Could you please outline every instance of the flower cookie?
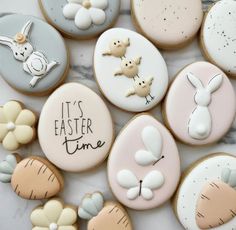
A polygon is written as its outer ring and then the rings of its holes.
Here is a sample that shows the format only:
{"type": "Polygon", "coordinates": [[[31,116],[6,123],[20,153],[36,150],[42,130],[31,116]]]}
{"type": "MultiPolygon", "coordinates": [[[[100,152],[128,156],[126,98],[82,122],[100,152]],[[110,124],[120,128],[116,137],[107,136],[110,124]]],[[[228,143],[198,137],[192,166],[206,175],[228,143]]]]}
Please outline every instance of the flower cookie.
{"type": "Polygon", "coordinates": [[[236,192],[235,188],[236,184],[236,157],[221,153],[219,154],[214,154],[200,160],[192,165],[189,170],[187,170],[178,190],[174,202],[174,208],[177,216],[185,229],[193,230],[208,229],[226,230],[235,229],[236,221],[236,192]]]}
{"type": "Polygon", "coordinates": [[[5,104],[5,105],[0,107],[0,142],[6,150],[13,151],[17,150],[22,145],[28,144],[34,140],[36,132],[35,131],[35,127],[37,120],[37,118],[35,114],[31,111],[23,108],[23,104],[20,103],[16,101],[10,101],[5,104]]]}
{"type": "Polygon", "coordinates": [[[77,219],[77,211],[75,207],[69,205],[65,205],[58,199],[50,199],[44,206],[40,206],[33,210],[30,217],[33,226],[32,230],[78,230],[77,219]]]}
{"type": "Polygon", "coordinates": [[[107,201],[105,202],[103,197],[101,193],[97,192],[85,196],[82,201],[78,212],[80,218],[88,220],[88,223],[87,230],[133,230],[132,226],[131,221],[128,215],[128,214],[122,206],[116,202],[111,201],[107,201]]]}
{"type": "Polygon", "coordinates": [[[40,117],[38,129],[38,135],[40,144],[45,154],[50,161],[58,167],[66,171],[79,172],[88,170],[100,164],[106,159],[113,141],[113,125],[110,113],[107,107],[101,98],[95,93],[87,87],[77,83],[69,83],[62,86],[51,95],[43,107],[40,117]]]}
{"type": "Polygon", "coordinates": [[[5,161],[0,162],[0,181],[4,183],[10,183],[15,193],[19,196],[25,199],[33,200],[37,200],[49,198],[59,193],[63,188],[64,183],[61,175],[59,171],[51,164],[45,159],[37,156],[32,156],[22,160],[17,153],[13,155],[8,155],[5,161]]]}
{"type": "Polygon", "coordinates": [[[167,90],[169,80],[168,75],[167,67],[165,62],[159,51],[145,38],[137,33],[126,29],[118,28],[111,29],[102,34],[97,43],[95,48],[94,59],[94,67],[96,79],[102,92],[111,103],[122,109],[133,112],[140,112],[149,110],[158,104],[163,98],[167,90]]]}
{"type": "Polygon", "coordinates": [[[211,7],[209,11],[206,15],[203,25],[201,33],[201,42],[204,53],[208,60],[220,67],[227,74],[233,77],[236,77],[236,66],[235,62],[236,58],[236,1],[232,0],[221,0],[216,3],[211,7]]]}
{"type": "Polygon", "coordinates": [[[40,7],[47,21],[54,26],[60,31],[67,36],[72,37],[76,39],[85,39],[92,38],[97,36],[110,27],[114,24],[119,15],[120,7],[120,0],[39,0],[40,7]]]}
{"type": "Polygon", "coordinates": [[[32,16],[28,16],[17,14],[11,14],[1,18],[0,23],[0,64],[1,62],[0,70],[1,74],[6,81],[10,85],[15,89],[23,93],[33,95],[41,95],[48,94],[60,84],[66,76],[68,68],[68,59],[67,50],[63,39],[59,33],[51,26],[43,21],[32,16]]]}
{"type": "Polygon", "coordinates": [[[164,116],[167,124],[176,137],[185,143],[192,145],[206,145],[216,142],[225,135],[230,128],[235,118],[236,107],[235,94],[232,85],[226,75],[217,67],[207,62],[196,62],[184,68],[177,76],[173,82],[166,97],[164,107],[164,116]]]}
{"type": "Polygon", "coordinates": [[[178,184],[180,177],[180,162],[178,150],[175,141],[167,129],[153,117],[147,114],[137,115],[130,123],[129,122],[117,138],[112,148],[108,162],[108,180],[112,190],[117,199],[124,205],[135,210],[145,210],[158,207],[171,198],[178,184]]]}
{"type": "Polygon", "coordinates": [[[201,0],[177,0],[179,1],[173,0],[131,0],[131,8],[132,16],[134,23],[137,29],[160,48],[167,49],[172,49],[179,48],[191,42],[196,35],[201,26],[203,15],[202,4],[201,0]]]}

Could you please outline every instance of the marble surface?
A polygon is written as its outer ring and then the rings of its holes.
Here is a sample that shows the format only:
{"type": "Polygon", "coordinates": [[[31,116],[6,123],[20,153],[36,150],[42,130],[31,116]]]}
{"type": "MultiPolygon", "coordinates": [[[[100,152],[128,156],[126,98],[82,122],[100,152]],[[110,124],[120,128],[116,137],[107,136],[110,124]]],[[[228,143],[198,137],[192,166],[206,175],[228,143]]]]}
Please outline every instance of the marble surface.
{"type": "MultiPolygon", "coordinates": [[[[16,196],[8,184],[0,184],[0,230],[24,230],[31,229],[29,217],[32,210],[35,206],[41,203],[41,201],[30,201],[24,200],[16,196]]],[[[91,192],[99,190],[104,193],[107,199],[113,199],[106,178],[106,163],[95,170],[87,173],[80,174],[64,173],[65,179],[65,190],[59,195],[67,202],[78,205],[84,193],[91,192]]],[[[96,40],[86,41],[76,41],[65,39],[70,51],[71,60],[69,77],[67,81],[79,82],[84,84],[99,92],[93,76],[92,59],[94,47],[96,40]]],[[[159,229],[164,230],[180,230],[184,228],[178,222],[172,210],[170,202],[168,202],[164,205],[156,209],[150,211],[140,212],[128,210],[132,218],[135,230],[141,230],[146,229],[151,230],[155,230],[159,229]]],[[[212,153],[222,151],[235,154],[236,144],[236,122],[227,135],[217,144],[209,147],[195,148],[178,143],[181,159],[181,166],[183,170],[191,163],[203,156],[212,153]]],[[[168,65],[170,78],[173,78],[178,71],[186,65],[198,60],[203,60],[199,47],[197,38],[189,46],[174,52],[162,52],[165,59],[168,65]]],[[[26,105],[39,113],[47,97],[28,97],[17,92],[11,88],[0,77],[0,105],[11,99],[16,99],[25,103],[26,105]]],[[[5,12],[14,12],[34,15],[43,18],[36,0],[1,0],[0,7],[0,16],[3,16],[5,12]]],[[[114,120],[117,133],[134,114],[121,111],[110,104],[106,101],[112,113],[114,120]]],[[[119,20],[115,26],[127,28],[134,30],[130,17],[130,4],[128,0],[123,0],[119,20]]],[[[25,148],[20,149],[19,153],[23,156],[34,154],[43,156],[43,153],[37,141],[25,148]]],[[[160,120],[161,120],[160,106],[150,112],[160,120]]],[[[3,150],[0,146],[0,160],[4,159],[8,152],[3,150]]],[[[86,230],[86,223],[81,220],[80,229],[86,230]]],[[[213,1],[205,0],[204,6],[213,1]]],[[[236,81],[232,80],[233,84],[236,90],[236,81]]]]}

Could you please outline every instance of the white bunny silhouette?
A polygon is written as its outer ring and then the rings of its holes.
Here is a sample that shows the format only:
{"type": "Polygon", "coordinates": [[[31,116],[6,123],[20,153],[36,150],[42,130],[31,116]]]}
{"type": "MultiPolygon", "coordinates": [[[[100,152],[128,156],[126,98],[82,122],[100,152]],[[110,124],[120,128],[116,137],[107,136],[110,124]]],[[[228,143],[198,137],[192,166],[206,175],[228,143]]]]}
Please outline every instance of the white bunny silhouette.
{"type": "Polygon", "coordinates": [[[28,39],[29,39],[29,33],[33,23],[29,20],[23,27],[20,33],[17,33],[14,38],[10,38],[5,36],[0,36],[0,44],[6,45],[7,46],[11,49],[16,60],[23,62],[23,70],[33,76],[33,78],[30,82],[30,87],[34,87],[40,79],[42,79],[54,66],[58,64],[56,61],[49,62],[46,57],[43,53],[38,51],[34,51],[33,47],[30,43],[28,39]]]}
{"type": "Polygon", "coordinates": [[[195,96],[194,95],[194,100],[197,105],[197,106],[194,110],[190,116],[190,118],[188,124],[188,131],[190,136],[195,139],[201,140],[205,139],[210,135],[212,128],[212,121],[211,114],[208,107],[210,105],[211,101],[211,94],[217,90],[219,89],[222,84],[223,80],[223,76],[220,74],[218,74],[211,79],[206,87],[204,87],[201,81],[195,76],[191,73],[187,73],[187,77],[189,81],[196,89],[197,90],[195,96]]]}

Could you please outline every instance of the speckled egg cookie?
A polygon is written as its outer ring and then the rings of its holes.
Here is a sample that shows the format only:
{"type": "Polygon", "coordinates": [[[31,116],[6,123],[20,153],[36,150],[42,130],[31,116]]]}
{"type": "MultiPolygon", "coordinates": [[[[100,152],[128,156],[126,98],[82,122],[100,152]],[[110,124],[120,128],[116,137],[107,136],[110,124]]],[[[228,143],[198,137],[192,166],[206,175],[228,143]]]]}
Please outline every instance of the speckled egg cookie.
{"type": "Polygon", "coordinates": [[[231,156],[223,153],[214,154],[200,160],[192,165],[185,173],[176,195],[174,202],[174,209],[179,220],[185,229],[192,230],[214,229],[221,230],[234,230],[236,225],[236,192],[235,188],[236,184],[236,160],[235,156],[231,156]]]}
{"type": "Polygon", "coordinates": [[[119,15],[120,7],[120,0],[39,0],[40,7],[47,21],[55,27],[60,31],[66,36],[71,37],[77,39],[87,39],[92,38],[97,36],[110,27],[114,24],[119,15]]]}
{"type": "Polygon", "coordinates": [[[17,14],[14,14],[5,16],[0,19],[0,73],[7,83],[15,89],[23,93],[37,96],[47,94],[56,88],[64,79],[67,75],[68,69],[68,58],[67,49],[64,41],[60,34],[50,25],[41,20],[34,17],[17,14]]]}
{"type": "Polygon", "coordinates": [[[194,38],[198,31],[201,25],[203,17],[203,13],[201,0],[164,0],[132,0],[132,17],[135,25],[138,30],[156,44],[159,48],[168,49],[172,49],[179,48],[190,42],[194,38]]]}
{"type": "Polygon", "coordinates": [[[202,29],[201,34],[201,42],[204,54],[210,61],[220,67],[227,74],[233,77],[236,77],[236,16],[236,1],[232,0],[221,0],[211,7],[205,18],[202,29]]]}
{"type": "Polygon", "coordinates": [[[232,85],[225,73],[217,67],[207,62],[196,62],[186,67],[181,71],[177,75],[171,86],[165,99],[164,108],[164,118],[167,125],[177,138],[185,143],[192,145],[207,145],[216,142],[224,136],[230,128],[235,118],[236,108],[235,93],[232,85]]]}

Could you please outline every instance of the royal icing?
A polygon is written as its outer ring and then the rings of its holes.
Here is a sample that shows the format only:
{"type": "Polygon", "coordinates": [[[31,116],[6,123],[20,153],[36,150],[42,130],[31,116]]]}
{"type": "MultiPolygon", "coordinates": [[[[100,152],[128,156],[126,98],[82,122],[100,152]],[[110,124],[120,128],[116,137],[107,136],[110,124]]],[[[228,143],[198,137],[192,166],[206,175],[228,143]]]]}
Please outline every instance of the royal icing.
{"type": "Polygon", "coordinates": [[[37,119],[34,113],[29,110],[25,109],[24,110],[22,106],[19,102],[15,101],[10,101],[5,104],[5,105],[0,107],[0,142],[4,148],[10,151],[14,151],[18,149],[21,145],[24,145],[29,143],[34,139],[35,133],[35,127],[34,127],[37,121],[37,119]]]}
{"type": "Polygon", "coordinates": [[[89,221],[88,224],[87,229],[90,230],[111,230],[109,229],[118,230],[132,230],[132,225],[129,217],[127,213],[118,203],[114,202],[105,202],[103,197],[101,193],[97,192],[85,196],[82,201],[78,211],[78,214],[80,218],[85,219],[89,221]]]}
{"type": "Polygon", "coordinates": [[[33,226],[32,230],[44,229],[45,230],[77,230],[78,228],[76,223],[77,221],[77,214],[75,208],[65,205],[60,201],[56,199],[50,199],[44,206],[40,206],[35,209],[31,214],[30,218],[33,226]]]}
{"type": "Polygon", "coordinates": [[[6,156],[6,160],[0,163],[0,181],[4,183],[10,183],[15,193],[19,196],[25,199],[34,200],[45,199],[54,196],[62,190],[63,186],[63,179],[58,170],[47,161],[45,159],[38,157],[30,157],[23,160],[17,163],[17,156],[13,155],[6,156]]]}
{"type": "Polygon", "coordinates": [[[1,67],[0,69],[3,77],[11,86],[18,90],[28,94],[44,94],[55,88],[63,79],[68,67],[67,52],[63,39],[56,30],[46,23],[31,16],[27,16],[15,14],[1,17],[0,24],[0,37],[1,67]]]}
{"type": "Polygon", "coordinates": [[[207,62],[196,62],[186,67],[179,73],[171,86],[169,91],[165,100],[164,113],[166,122],[174,134],[183,142],[193,145],[199,145],[210,144],[219,140],[230,128],[234,120],[236,108],[235,95],[232,85],[226,75],[217,67],[207,62]]]}
{"type": "Polygon", "coordinates": [[[95,48],[94,59],[94,66],[96,78],[102,92],[113,104],[125,110],[136,112],[149,110],[159,103],[163,98],[166,92],[168,85],[168,74],[165,62],[158,50],[145,38],[135,32],[129,30],[118,28],[111,29],[102,34],[97,43],[95,48]]]}
{"type": "Polygon", "coordinates": [[[113,140],[113,126],[111,116],[108,109],[102,99],[98,95],[88,88],[78,83],[70,83],[62,86],[51,95],[45,104],[42,110],[39,122],[38,131],[39,142],[47,158],[58,167],[64,170],[75,172],[85,171],[98,165],[106,158],[113,140]]]}
{"type": "Polygon", "coordinates": [[[236,159],[232,156],[221,154],[217,154],[202,160],[191,169],[183,180],[179,188],[176,198],[176,210],[178,218],[185,228],[190,230],[211,229],[226,230],[231,229],[235,229],[235,225],[236,221],[235,216],[236,208],[235,204],[236,200],[236,192],[234,188],[236,184],[236,175],[235,171],[236,167],[236,159]]]}
{"type": "Polygon", "coordinates": [[[112,148],[108,162],[108,179],[112,190],[117,199],[126,206],[133,209],[144,210],[157,207],[169,199],[173,194],[179,181],[180,173],[180,162],[177,148],[174,140],[166,128],[151,116],[147,114],[143,114],[136,117],[121,131],[112,148]]]}
{"type": "Polygon", "coordinates": [[[233,0],[221,0],[216,3],[209,11],[204,22],[201,36],[202,38],[203,50],[208,58],[210,60],[217,65],[222,69],[229,75],[236,76],[236,67],[235,63],[236,55],[236,21],[235,17],[236,13],[236,2],[233,0]]]}
{"type": "Polygon", "coordinates": [[[185,0],[178,1],[172,0],[132,0],[132,12],[134,24],[139,30],[159,47],[167,49],[176,48],[182,46],[190,41],[197,33],[201,25],[203,17],[202,4],[200,0],[191,0],[193,1],[185,0]]]}

